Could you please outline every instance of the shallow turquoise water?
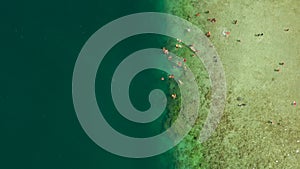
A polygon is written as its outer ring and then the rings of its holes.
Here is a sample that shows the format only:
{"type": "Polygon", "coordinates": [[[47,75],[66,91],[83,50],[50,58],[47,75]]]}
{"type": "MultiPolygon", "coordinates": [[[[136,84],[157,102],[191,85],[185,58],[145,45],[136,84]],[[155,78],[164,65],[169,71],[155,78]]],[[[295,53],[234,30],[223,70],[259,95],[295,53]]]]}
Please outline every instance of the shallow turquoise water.
{"type": "MultiPolygon", "coordinates": [[[[77,56],[86,40],[100,27],[113,20],[125,15],[138,12],[153,11],[163,11],[163,3],[159,0],[146,0],[140,1],[120,0],[98,1],[35,1],[13,1],[1,2],[0,7],[1,24],[0,28],[1,42],[0,73],[1,77],[0,92],[0,109],[1,153],[0,168],[50,169],[107,169],[128,168],[132,169],[139,168],[149,169],[160,168],[172,168],[174,163],[171,151],[159,156],[145,159],[130,159],[117,156],[103,150],[91,141],[82,129],[77,119],[72,102],[72,73],[77,56]]],[[[144,72],[144,75],[137,76],[132,85],[134,89],[144,88],[144,92],[132,92],[132,101],[139,110],[147,109],[147,104],[143,105],[146,94],[152,87],[158,87],[167,90],[166,85],[153,82],[163,74],[155,70],[144,72]],[[150,76],[145,84],[145,75],[150,76]]],[[[112,120],[110,115],[104,114],[108,121],[121,132],[135,136],[144,137],[162,132],[161,121],[143,127],[139,130],[134,130],[134,123],[125,123],[124,119],[112,120]],[[127,127],[125,131],[123,126],[127,127]]],[[[115,57],[104,62],[113,64],[105,64],[99,70],[111,71],[115,68],[111,65],[118,63],[126,53],[132,52],[121,44],[108,54],[115,57]]],[[[161,47],[165,42],[163,38],[158,37],[150,38],[145,37],[149,39],[143,43],[139,43],[131,50],[136,50],[146,47],[161,47]]],[[[108,84],[98,85],[98,79],[111,77],[111,73],[103,77],[97,77],[97,92],[107,91],[108,84]]],[[[114,109],[101,100],[102,95],[98,96],[99,106],[105,105],[108,110],[114,109]]],[[[146,38],[141,36],[136,38],[146,38]]]]}

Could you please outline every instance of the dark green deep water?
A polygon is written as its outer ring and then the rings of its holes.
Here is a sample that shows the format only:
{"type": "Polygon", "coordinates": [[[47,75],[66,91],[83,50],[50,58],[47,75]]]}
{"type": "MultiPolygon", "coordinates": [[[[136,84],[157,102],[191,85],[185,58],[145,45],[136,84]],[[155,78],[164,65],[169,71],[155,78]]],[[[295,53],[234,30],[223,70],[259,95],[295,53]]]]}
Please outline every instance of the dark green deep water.
{"type": "MultiPolygon", "coordinates": [[[[174,162],[171,151],[158,156],[144,159],[132,159],[120,157],[107,152],[92,142],[82,129],[76,117],[72,100],[72,75],[75,62],[82,47],[89,37],[97,30],[107,23],[122,16],[138,12],[155,11],[163,11],[163,0],[142,0],[74,1],[68,0],[36,1],[0,1],[0,39],[1,44],[0,67],[0,168],[7,169],[125,169],[162,169],[173,168],[174,162]]],[[[134,123],[124,120],[114,109],[110,96],[110,82],[113,71],[119,62],[129,54],[137,50],[149,47],[162,47],[166,40],[162,37],[145,35],[130,38],[121,42],[111,50],[99,68],[96,83],[96,92],[99,106],[103,109],[105,118],[118,131],[131,136],[144,137],[157,134],[162,131],[162,117],[151,124],[137,127],[134,123]]],[[[145,110],[149,107],[147,100],[149,91],[153,88],[160,88],[167,91],[167,87],[158,80],[163,73],[156,70],[148,70],[134,78],[130,88],[132,101],[136,109],[145,110]]]]}

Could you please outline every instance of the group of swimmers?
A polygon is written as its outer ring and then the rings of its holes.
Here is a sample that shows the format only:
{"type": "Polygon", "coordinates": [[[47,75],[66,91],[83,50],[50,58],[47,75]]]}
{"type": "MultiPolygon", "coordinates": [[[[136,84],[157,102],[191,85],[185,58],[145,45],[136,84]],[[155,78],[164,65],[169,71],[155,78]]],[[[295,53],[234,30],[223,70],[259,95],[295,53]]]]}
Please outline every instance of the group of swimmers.
{"type": "MultiPolygon", "coordinates": [[[[174,94],[171,94],[171,97],[174,99],[178,98],[177,97],[176,93],[172,93],[174,94]]],[[[173,79],[176,77],[172,74],[171,74],[169,75],[168,76],[169,79],[173,79]]],[[[166,79],[163,77],[161,77],[161,80],[163,81],[166,79]]],[[[183,83],[179,80],[181,84],[183,83]]]]}

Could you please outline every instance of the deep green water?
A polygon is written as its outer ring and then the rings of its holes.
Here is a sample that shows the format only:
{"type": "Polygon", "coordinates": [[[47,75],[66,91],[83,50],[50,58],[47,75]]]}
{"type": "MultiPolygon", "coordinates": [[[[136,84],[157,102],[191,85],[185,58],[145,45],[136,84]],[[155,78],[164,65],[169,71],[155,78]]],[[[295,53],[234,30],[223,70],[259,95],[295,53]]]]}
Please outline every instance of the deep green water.
{"type": "MultiPolygon", "coordinates": [[[[77,119],[72,100],[72,75],[75,62],[82,47],[89,37],[97,30],[107,23],[122,16],[137,12],[156,11],[163,12],[164,6],[161,0],[141,0],[77,1],[66,0],[44,1],[8,1],[0,3],[0,35],[1,40],[0,71],[0,134],[0,155],[0,168],[15,169],[115,169],[136,169],[162,169],[173,168],[174,160],[171,151],[155,157],[143,159],[130,159],[117,156],[105,151],[92,142],[82,129],[77,119]]],[[[133,37],[120,43],[110,51],[99,70],[96,82],[96,93],[99,104],[105,111],[104,115],[114,128],[123,133],[134,136],[143,137],[156,134],[162,131],[162,118],[152,124],[136,127],[134,123],[127,122],[116,113],[109,97],[109,82],[116,65],[129,53],[147,47],[161,47],[165,42],[164,37],[146,36],[133,37]],[[106,80],[105,83],[100,83],[101,80],[106,80]],[[134,44],[134,41],[143,42],[134,44]]],[[[131,88],[131,98],[137,109],[144,110],[150,107],[146,100],[149,92],[152,88],[160,88],[167,91],[166,85],[157,80],[164,74],[156,70],[149,70],[138,75],[133,81],[131,88]]]]}

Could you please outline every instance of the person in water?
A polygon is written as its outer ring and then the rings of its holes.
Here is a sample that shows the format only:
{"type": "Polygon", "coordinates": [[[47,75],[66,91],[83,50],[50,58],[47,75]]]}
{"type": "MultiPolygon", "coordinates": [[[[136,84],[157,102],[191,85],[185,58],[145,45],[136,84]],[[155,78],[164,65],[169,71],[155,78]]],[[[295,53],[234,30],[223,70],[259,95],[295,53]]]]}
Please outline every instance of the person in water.
{"type": "Polygon", "coordinates": [[[171,79],[174,79],[174,75],[172,74],[168,76],[170,80],[171,79]]]}
{"type": "Polygon", "coordinates": [[[171,97],[174,99],[176,99],[177,95],[176,94],[172,94],[171,97]]]}
{"type": "Polygon", "coordinates": [[[167,54],[165,55],[169,54],[169,52],[164,46],[163,49],[162,49],[164,54],[167,54]]]}
{"type": "Polygon", "coordinates": [[[259,34],[255,34],[255,36],[263,36],[265,34],[261,33],[259,34]]]}
{"type": "Polygon", "coordinates": [[[211,32],[207,32],[206,35],[208,37],[212,36],[211,35],[211,32]]]}

